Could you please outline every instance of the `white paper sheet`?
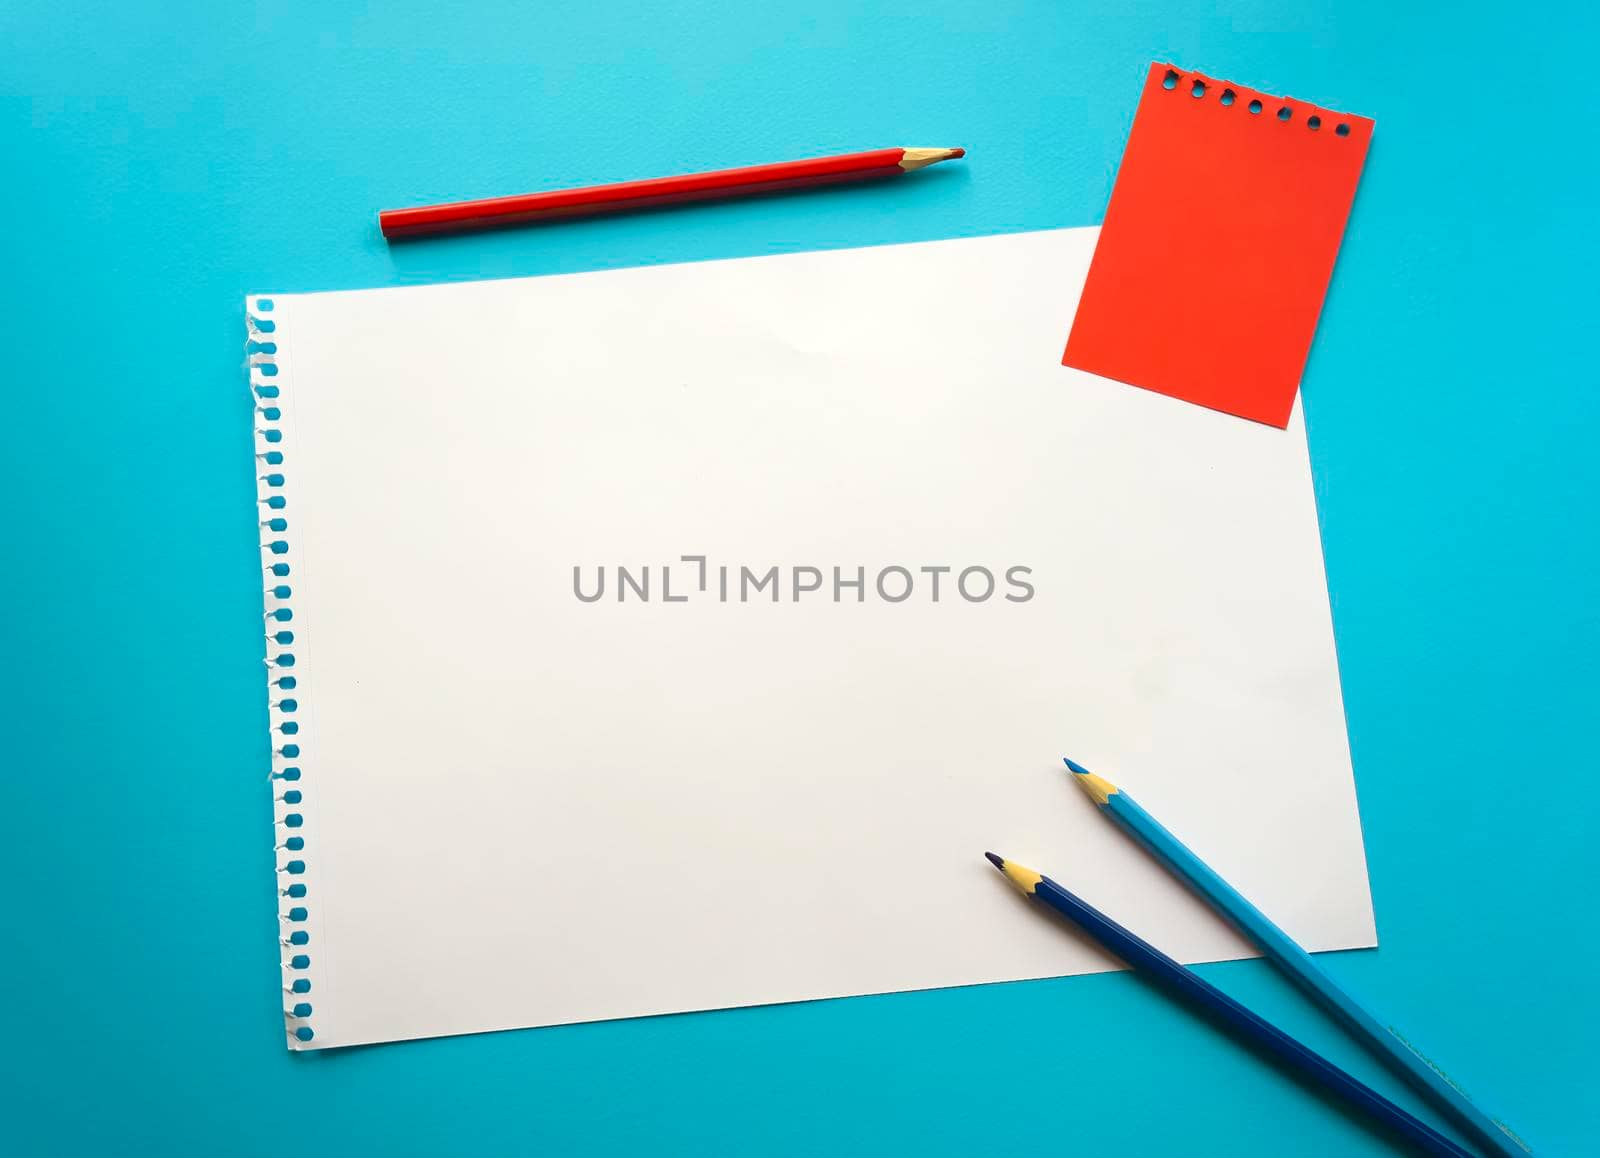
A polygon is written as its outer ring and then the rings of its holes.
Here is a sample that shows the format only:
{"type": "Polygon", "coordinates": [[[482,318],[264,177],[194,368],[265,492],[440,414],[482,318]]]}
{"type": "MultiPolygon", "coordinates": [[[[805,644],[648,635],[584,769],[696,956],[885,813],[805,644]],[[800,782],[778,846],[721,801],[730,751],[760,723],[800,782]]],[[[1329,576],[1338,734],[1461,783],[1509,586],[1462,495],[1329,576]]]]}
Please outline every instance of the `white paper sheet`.
{"type": "Polygon", "coordinates": [[[1060,367],[1058,361],[1097,231],[1073,230],[477,284],[274,297],[282,453],[285,553],[293,631],[295,721],[300,778],[303,849],[305,896],[303,964],[285,977],[310,981],[309,1047],[1099,971],[1115,962],[1022,902],[981,856],[987,848],[1045,871],[1168,952],[1190,961],[1247,955],[1246,946],[1111,825],[1069,781],[1063,753],[1117,781],[1311,949],[1375,944],[1302,419],[1282,432],[1060,367]],[[964,599],[957,580],[968,567],[988,567],[997,589],[985,602],[964,599]],[[776,565],[781,589],[740,600],[741,567],[759,578],[776,565]],[[910,573],[912,595],[891,603],[875,580],[893,566],[910,573]],[[618,565],[651,590],[618,601],[618,565]],[[815,568],[822,588],[795,596],[796,568],[815,568]]]}

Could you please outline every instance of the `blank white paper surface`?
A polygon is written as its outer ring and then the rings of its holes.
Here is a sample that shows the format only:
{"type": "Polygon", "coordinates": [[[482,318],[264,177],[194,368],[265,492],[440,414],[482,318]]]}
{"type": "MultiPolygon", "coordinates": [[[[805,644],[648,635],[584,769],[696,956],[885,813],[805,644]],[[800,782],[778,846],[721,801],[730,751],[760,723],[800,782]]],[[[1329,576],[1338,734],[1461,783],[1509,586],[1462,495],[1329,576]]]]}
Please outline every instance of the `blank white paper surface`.
{"type": "Polygon", "coordinates": [[[275,748],[292,740],[299,802],[277,807],[302,818],[298,900],[306,944],[285,949],[286,978],[309,982],[306,1048],[1100,971],[1116,962],[1018,897],[982,856],[988,848],[1045,872],[1161,948],[1189,962],[1249,955],[1246,945],[1114,827],[1070,781],[1063,754],[1119,783],[1309,949],[1375,944],[1303,423],[1298,411],[1286,433],[1061,367],[1060,357],[1097,231],[1072,230],[473,284],[273,297],[275,353],[281,484],[281,576],[266,606],[291,610],[293,692],[272,688],[275,748]]]}

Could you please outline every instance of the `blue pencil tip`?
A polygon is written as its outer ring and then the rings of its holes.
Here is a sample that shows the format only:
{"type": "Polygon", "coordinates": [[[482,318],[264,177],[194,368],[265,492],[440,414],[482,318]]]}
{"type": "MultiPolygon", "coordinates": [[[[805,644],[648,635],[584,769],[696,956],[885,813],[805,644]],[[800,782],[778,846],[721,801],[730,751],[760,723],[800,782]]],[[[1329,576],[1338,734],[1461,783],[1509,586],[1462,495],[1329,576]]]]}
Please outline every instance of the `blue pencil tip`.
{"type": "Polygon", "coordinates": [[[1069,769],[1074,773],[1080,775],[1090,775],[1089,770],[1078,764],[1071,759],[1063,757],[1064,762],[1069,769]]]}
{"type": "Polygon", "coordinates": [[[1004,870],[1004,859],[992,852],[986,852],[984,856],[998,869],[1004,870]]]}

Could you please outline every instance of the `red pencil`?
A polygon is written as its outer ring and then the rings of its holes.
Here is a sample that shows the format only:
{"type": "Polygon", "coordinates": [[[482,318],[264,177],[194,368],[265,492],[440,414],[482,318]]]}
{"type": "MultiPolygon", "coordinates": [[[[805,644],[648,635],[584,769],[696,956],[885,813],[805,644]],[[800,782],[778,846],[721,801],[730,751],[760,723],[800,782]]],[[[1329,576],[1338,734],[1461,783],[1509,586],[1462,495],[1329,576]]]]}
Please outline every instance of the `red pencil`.
{"type": "Polygon", "coordinates": [[[716,199],[899,175],[948,159],[965,156],[963,148],[894,148],[709,172],[379,212],[380,229],[387,239],[497,227],[564,217],[575,217],[692,201],[716,199]]]}

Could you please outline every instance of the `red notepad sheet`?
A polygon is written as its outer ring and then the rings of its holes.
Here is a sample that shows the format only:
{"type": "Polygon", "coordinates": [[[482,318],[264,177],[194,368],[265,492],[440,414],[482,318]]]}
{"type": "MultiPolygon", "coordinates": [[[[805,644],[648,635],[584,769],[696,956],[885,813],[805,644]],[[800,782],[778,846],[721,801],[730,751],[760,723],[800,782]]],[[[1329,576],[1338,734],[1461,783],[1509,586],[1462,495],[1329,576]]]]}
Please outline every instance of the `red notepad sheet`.
{"type": "Polygon", "coordinates": [[[1063,359],[1066,365],[1282,428],[1288,421],[1375,122],[1157,63],[1150,70],[1063,359]]]}

